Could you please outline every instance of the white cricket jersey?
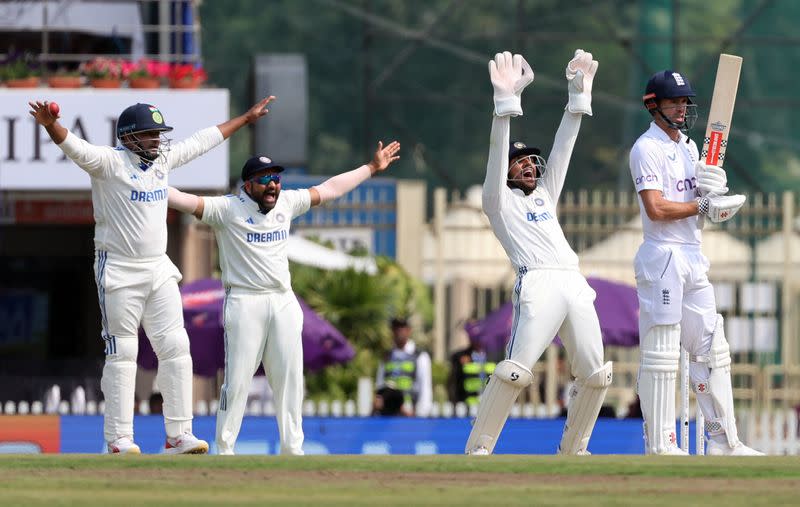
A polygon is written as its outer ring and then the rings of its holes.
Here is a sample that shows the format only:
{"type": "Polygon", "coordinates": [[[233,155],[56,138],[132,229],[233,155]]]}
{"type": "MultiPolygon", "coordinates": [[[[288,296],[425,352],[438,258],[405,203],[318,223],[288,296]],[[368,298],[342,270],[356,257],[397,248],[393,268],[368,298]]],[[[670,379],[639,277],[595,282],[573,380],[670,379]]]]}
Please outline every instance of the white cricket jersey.
{"type": "MultiPolygon", "coordinates": [[[[676,202],[691,202],[697,197],[696,187],[695,164],[700,158],[696,144],[681,132],[679,142],[674,141],[653,121],[649,129],[638,138],[631,151],[630,158],[630,169],[637,194],[644,190],[660,190],[666,200],[676,202]]],[[[649,219],[639,194],[640,213],[643,226],[644,240],[648,242],[686,244],[699,245],[701,241],[701,232],[698,226],[698,215],[677,220],[661,221],[653,221],[649,219]]]]}
{"type": "Polygon", "coordinates": [[[281,190],[274,208],[266,214],[262,214],[257,203],[241,189],[239,194],[216,197],[204,197],[204,207],[202,221],[214,228],[219,247],[223,286],[256,291],[285,291],[291,289],[287,249],[291,220],[309,210],[311,205],[311,197],[308,189],[296,190],[281,190]]]}
{"type": "Polygon", "coordinates": [[[553,147],[547,162],[547,170],[543,178],[539,179],[536,189],[528,196],[507,186],[510,125],[510,117],[493,117],[487,173],[483,187],[482,204],[494,232],[515,268],[540,269],[578,269],[578,257],[569,245],[557,219],[556,207],[565,179],[568,165],[581,123],[581,115],[565,112],[553,143],[553,147]]]}
{"type": "Polygon", "coordinates": [[[170,150],[148,167],[142,163],[139,157],[124,147],[95,146],[69,132],[66,138],[59,146],[66,155],[91,176],[93,212],[95,221],[95,249],[133,258],[155,257],[166,253],[167,237],[166,218],[167,214],[168,172],[189,162],[223,142],[223,135],[217,127],[210,127],[196,133],[188,139],[172,144],[170,150]]]}

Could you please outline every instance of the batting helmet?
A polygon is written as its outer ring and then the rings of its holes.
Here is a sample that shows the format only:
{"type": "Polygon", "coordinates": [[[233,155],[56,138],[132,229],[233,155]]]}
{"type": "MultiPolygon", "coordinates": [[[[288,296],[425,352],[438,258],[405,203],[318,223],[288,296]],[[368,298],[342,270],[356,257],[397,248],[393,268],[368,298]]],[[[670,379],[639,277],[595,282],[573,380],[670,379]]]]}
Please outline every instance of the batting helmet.
{"type": "MultiPolygon", "coordinates": [[[[666,70],[657,73],[652,76],[647,83],[643,100],[645,106],[648,110],[652,110],[656,108],[658,99],[685,97],[695,97],[696,95],[688,80],[680,73],[670,70],[666,70]]],[[[689,103],[693,103],[690,98],[689,103]]]]}
{"type": "Polygon", "coordinates": [[[172,131],[173,127],[167,126],[160,110],[155,106],[148,104],[138,103],[125,109],[118,118],[116,131],[118,139],[127,134],[146,131],[160,131],[165,132],[172,131]]]}
{"type": "Polygon", "coordinates": [[[696,106],[691,98],[697,95],[686,78],[680,73],[670,70],[666,70],[654,74],[648,81],[643,98],[643,102],[647,110],[654,116],[658,114],[672,128],[685,133],[693,126],[697,118],[696,106]],[[686,111],[684,121],[676,122],[668,118],[660,108],[658,101],[662,99],[672,99],[686,97],[687,99],[686,111]]]}

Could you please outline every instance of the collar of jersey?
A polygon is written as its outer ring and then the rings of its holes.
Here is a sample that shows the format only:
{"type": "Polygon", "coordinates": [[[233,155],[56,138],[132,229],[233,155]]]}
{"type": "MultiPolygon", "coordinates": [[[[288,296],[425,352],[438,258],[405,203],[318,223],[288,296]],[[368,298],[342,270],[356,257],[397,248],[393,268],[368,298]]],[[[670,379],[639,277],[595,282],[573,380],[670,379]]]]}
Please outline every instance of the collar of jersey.
{"type": "MultiPolygon", "coordinates": [[[[650,130],[654,137],[661,141],[666,142],[674,143],[674,142],[665,131],[658,126],[654,120],[651,124],[650,130]]],[[[686,135],[679,131],[679,135],[680,135],[678,143],[686,142],[686,135]]]]}
{"type": "Polygon", "coordinates": [[[248,211],[258,213],[265,216],[268,212],[263,212],[257,202],[253,200],[251,196],[245,191],[243,185],[239,190],[239,196],[240,200],[248,211]]]}
{"type": "Polygon", "coordinates": [[[123,146],[123,148],[130,161],[136,166],[143,171],[146,171],[153,166],[154,162],[144,162],[141,158],[126,147],[123,146]]]}

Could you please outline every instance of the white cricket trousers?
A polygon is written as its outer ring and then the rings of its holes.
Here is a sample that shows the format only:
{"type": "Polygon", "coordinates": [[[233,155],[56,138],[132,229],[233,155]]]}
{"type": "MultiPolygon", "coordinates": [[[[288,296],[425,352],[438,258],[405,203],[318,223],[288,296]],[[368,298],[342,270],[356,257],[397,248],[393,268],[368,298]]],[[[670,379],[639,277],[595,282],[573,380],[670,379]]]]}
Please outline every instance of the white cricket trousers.
{"type": "Polygon", "coordinates": [[[167,437],[175,437],[192,430],[192,366],[188,336],[184,328],[181,298],[177,284],[182,279],[179,271],[166,255],[141,259],[124,257],[101,250],[96,250],[94,267],[102,322],[102,337],[105,343],[105,363],[101,380],[101,388],[105,397],[104,434],[106,441],[110,442],[124,436],[133,437],[134,398],[138,348],[138,332],[140,324],[144,329],[160,363],[156,383],[163,397],[163,410],[167,437]]]}
{"type": "Polygon", "coordinates": [[[506,358],[513,360],[531,369],[558,333],[565,348],[572,367],[572,375],[579,380],[585,379],[603,367],[603,346],[599,322],[594,305],[596,294],[579,271],[566,269],[532,269],[521,268],[514,289],[513,297],[514,311],[511,336],[506,352],[506,358]]]}
{"type": "Polygon", "coordinates": [[[681,345],[692,355],[700,356],[708,354],[717,318],[716,304],[713,287],[707,275],[710,265],[709,261],[702,253],[699,245],[686,245],[658,244],[645,242],[640,247],[634,260],[634,265],[640,309],[639,328],[640,336],[645,336],[652,326],[681,324],[681,345]]]}
{"type": "Polygon", "coordinates": [[[219,454],[232,454],[241,426],[250,386],[259,364],[263,364],[266,375],[272,389],[280,438],[280,454],[301,455],[304,436],[302,428],[302,405],[304,390],[302,338],[303,313],[293,291],[279,292],[253,292],[230,287],[226,292],[224,311],[225,343],[225,363],[224,382],[221,389],[216,431],[216,441],[219,454]]]}

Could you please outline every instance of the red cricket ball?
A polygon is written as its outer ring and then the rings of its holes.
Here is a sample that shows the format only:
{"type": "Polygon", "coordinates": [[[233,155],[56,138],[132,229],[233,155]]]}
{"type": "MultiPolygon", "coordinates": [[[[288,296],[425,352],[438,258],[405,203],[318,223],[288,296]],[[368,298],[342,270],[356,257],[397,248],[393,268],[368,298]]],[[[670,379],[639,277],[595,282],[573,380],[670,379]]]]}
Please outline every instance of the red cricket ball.
{"type": "Polygon", "coordinates": [[[48,106],[48,109],[51,115],[55,117],[58,117],[60,110],[60,108],[58,104],[54,102],[50,102],[48,106]]]}

